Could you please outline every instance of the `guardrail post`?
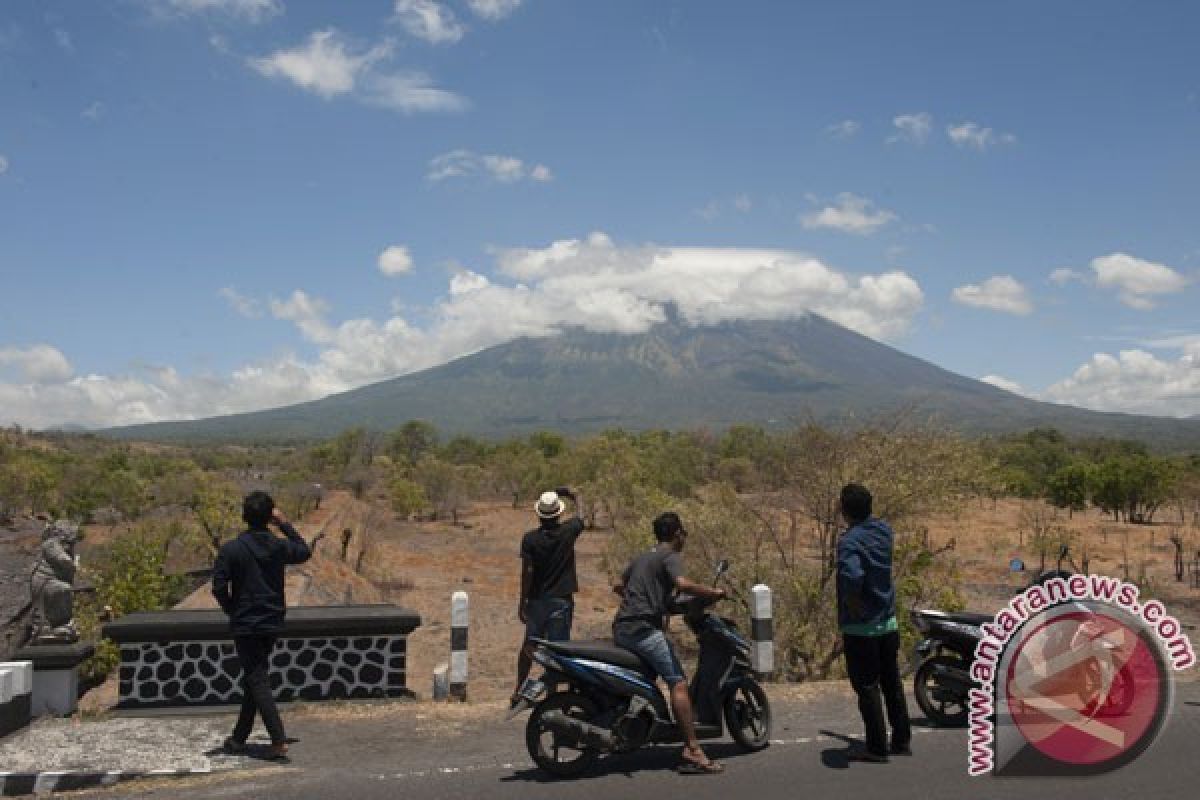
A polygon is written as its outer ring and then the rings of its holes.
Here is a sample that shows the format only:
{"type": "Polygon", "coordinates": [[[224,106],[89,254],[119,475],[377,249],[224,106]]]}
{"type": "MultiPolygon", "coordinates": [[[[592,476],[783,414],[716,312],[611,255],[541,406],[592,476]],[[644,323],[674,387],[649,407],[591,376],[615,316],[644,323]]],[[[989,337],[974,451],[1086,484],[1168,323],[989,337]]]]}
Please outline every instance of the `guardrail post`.
{"type": "Polygon", "coordinates": [[[456,591],[452,596],[450,673],[449,680],[449,694],[451,698],[465,702],[467,698],[468,664],[468,594],[463,591],[456,591]]]}
{"type": "Polygon", "coordinates": [[[771,592],[770,588],[762,583],[752,587],[751,637],[753,641],[752,662],[754,673],[761,680],[770,680],[774,671],[774,657],[773,624],[771,592]]]}

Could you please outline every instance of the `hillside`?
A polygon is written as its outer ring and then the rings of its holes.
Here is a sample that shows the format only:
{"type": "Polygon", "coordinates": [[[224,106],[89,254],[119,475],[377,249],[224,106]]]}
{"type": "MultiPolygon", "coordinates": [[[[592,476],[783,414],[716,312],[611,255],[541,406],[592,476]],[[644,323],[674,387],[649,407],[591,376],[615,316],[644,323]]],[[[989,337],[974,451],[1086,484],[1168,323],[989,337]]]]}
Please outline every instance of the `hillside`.
{"type": "Polygon", "coordinates": [[[1070,434],[1136,438],[1166,449],[1200,449],[1200,421],[1097,412],[1034,401],[950,372],[811,314],[787,321],[735,321],[708,327],[691,327],[673,319],[639,335],[597,334],[572,329],[556,337],[512,341],[428,370],[313,401],[277,409],[200,420],[149,424],[109,430],[113,436],[144,439],[289,441],[331,436],[351,426],[390,430],[411,419],[426,419],[447,432],[499,437],[549,428],[573,434],[621,426],[628,429],[722,427],[737,423],[757,423],[774,428],[808,416],[824,422],[868,417],[907,407],[966,433],[1000,433],[1050,425],[1070,434]]]}

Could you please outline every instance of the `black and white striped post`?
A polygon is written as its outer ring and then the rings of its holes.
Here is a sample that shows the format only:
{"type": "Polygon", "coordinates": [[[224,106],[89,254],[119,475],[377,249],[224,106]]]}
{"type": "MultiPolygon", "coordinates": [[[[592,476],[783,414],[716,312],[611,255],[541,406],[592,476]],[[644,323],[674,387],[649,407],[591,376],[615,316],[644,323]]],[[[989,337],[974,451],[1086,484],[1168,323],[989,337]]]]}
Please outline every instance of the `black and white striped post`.
{"type": "Polygon", "coordinates": [[[467,698],[468,660],[468,594],[463,591],[456,591],[452,596],[451,639],[451,652],[449,676],[449,698],[465,702],[467,698]]]}
{"type": "Polygon", "coordinates": [[[752,658],[752,667],[756,677],[761,680],[769,680],[774,670],[773,625],[771,591],[769,587],[763,584],[758,584],[751,588],[752,597],[751,622],[751,637],[753,641],[752,658]]]}

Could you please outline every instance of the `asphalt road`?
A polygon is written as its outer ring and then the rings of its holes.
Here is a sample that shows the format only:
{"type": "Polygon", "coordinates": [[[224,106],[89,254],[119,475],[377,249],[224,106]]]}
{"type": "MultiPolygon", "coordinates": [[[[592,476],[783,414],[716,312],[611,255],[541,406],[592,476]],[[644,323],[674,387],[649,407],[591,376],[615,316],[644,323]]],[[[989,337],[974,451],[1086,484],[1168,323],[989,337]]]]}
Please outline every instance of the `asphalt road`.
{"type": "Polygon", "coordinates": [[[843,755],[847,744],[861,733],[854,701],[842,694],[776,704],[775,744],[759,754],[741,754],[732,743],[710,743],[708,752],[726,762],[726,773],[718,776],[680,776],[673,771],[678,749],[662,747],[602,760],[594,773],[575,781],[551,781],[532,768],[523,747],[523,722],[501,723],[495,716],[451,723],[417,717],[419,711],[340,721],[299,715],[289,721],[289,732],[297,738],[292,766],[245,770],[184,781],[124,785],[112,790],[84,795],[90,798],[321,798],[325,800],[392,798],[427,800],[476,797],[568,800],[605,796],[651,800],[683,794],[695,799],[837,797],[931,800],[935,798],[1028,798],[1035,792],[1058,798],[1194,798],[1200,795],[1200,683],[1179,685],[1175,713],[1157,743],[1135,763],[1109,775],[1081,779],[970,778],[966,773],[966,732],[917,726],[912,758],[893,758],[889,764],[849,764],[843,755]]]}

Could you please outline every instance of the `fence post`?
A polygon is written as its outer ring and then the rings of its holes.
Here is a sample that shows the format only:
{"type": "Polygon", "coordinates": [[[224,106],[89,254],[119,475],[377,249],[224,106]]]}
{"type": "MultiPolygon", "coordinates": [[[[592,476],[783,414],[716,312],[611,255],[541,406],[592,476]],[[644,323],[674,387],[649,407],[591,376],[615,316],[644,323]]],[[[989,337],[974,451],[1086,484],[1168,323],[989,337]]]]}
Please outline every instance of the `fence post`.
{"type": "Polygon", "coordinates": [[[465,702],[467,698],[468,664],[468,594],[463,591],[456,591],[452,596],[451,639],[451,652],[449,686],[449,694],[451,698],[465,702]]]}
{"type": "Polygon", "coordinates": [[[753,641],[752,662],[754,673],[761,680],[769,680],[774,670],[773,623],[771,592],[770,588],[762,583],[752,587],[751,637],[753,641]]]}

